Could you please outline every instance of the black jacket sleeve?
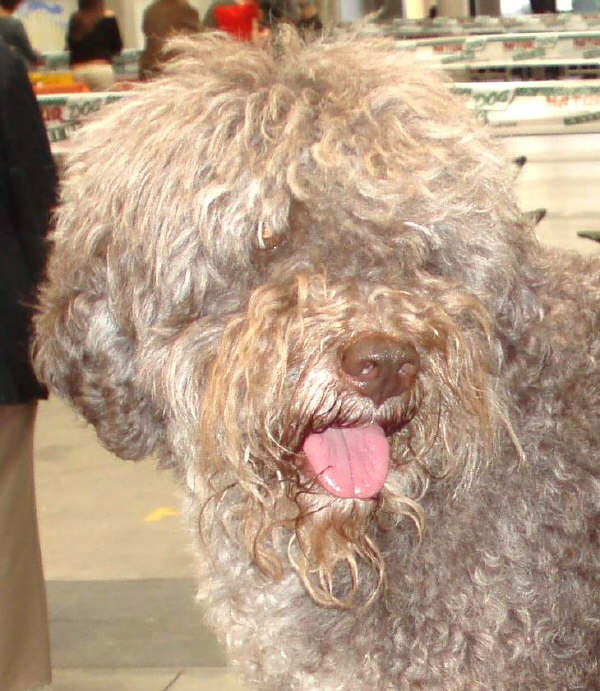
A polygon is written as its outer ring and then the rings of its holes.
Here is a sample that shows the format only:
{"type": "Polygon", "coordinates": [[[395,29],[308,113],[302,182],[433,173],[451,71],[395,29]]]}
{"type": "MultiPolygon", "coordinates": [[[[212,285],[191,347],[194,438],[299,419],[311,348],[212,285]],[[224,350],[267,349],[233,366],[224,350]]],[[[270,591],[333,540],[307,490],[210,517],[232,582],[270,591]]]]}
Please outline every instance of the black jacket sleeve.
{"type": "Polygon", "coordinates": [[[43,121],[22,60],[9,49],[4,42],[0,42],[0,328],[0,404],[20,403],[43,395],[43,390],[36,382],[29,363],[29,345],[30,323],[37,284],[43,275],[46,255],[46,237],[51,209],[55,201],[56,185],[56,173],[43,121]]]}

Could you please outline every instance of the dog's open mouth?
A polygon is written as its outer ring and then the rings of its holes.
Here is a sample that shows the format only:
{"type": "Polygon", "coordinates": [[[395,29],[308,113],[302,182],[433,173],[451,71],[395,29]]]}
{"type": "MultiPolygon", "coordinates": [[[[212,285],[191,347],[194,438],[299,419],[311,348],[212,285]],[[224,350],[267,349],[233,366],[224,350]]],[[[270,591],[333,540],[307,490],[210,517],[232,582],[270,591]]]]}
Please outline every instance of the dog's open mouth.
{"type": "Polygon", "coordinates": [[[376,424],[361,427],[329,427],[322,432],[309,434],[304,442],[303,447],[309,467],[317,480],[324,489],[335,497],[345,498],[371,499],[381,491],[387,477],[390,461],[390,446],[382,427],[376,424]]]}

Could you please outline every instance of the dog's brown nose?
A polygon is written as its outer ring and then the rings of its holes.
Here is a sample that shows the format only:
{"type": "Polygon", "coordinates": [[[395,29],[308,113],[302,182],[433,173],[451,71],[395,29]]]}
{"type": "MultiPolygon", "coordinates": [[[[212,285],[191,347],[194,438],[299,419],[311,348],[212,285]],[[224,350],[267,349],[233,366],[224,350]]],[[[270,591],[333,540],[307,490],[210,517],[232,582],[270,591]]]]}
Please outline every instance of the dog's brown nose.
{"type": "Polygon", "coordinates": [[[380,405],[389,398],[403,394],[413,386],[419,369],[419,357],[415,348],[383,334],[370,333],[361,335],[349,345],[342,349],[340,353],[341,367],[352,385],[359,393],[372,399],[376,405],[380,405]]]}

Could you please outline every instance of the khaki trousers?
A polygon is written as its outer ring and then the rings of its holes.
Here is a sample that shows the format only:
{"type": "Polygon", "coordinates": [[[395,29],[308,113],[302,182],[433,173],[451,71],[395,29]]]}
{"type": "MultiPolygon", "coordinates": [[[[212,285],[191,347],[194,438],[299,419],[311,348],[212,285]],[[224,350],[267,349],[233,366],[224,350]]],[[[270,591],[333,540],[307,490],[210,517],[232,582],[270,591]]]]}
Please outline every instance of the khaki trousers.
{"type": "Polygon", "coordinates": [[[115,82],[115,75],[114,70],[111,64],[87,64],[85,63],[72,68],[73,75],[76,81],[82,82],[87,85],[90,90],[94,92],[101,91],[109,91],[113,86],[115,82]]]}
{"type": "Polygon", "coordinates": [[[0,690],[5,691],[22,691],[51,683],[51,676],[47,608],[39,539],[33,477],[33,433],[38,401],[22,405],[0,405],[0,690]]]}

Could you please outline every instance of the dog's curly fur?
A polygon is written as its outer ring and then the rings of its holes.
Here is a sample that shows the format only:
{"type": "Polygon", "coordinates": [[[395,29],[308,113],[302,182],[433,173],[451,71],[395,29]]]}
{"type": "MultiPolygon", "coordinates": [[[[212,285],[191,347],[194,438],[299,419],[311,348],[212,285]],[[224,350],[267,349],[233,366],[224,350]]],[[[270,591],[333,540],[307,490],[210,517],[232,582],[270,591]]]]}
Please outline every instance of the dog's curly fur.
{"type": "Polygon", "coordinates": [[[267,689],[440,689],[600,689],[600,381],[600,262],[541,247],[513,198],[511,169],[487,134],[438,76],[410,63],[386,39],[328,38],[305,45],[285,30],[268,50],[208,35],[173,43],[177,56],[162,78],[115,104],[77,136],[67,164],[47,280],[41,292],[34,360],[41,378],[83,412],[107,447],[126,459],[155,455],[176,467],[187,493],[186,514],[197,543],[209,621],[248,683],[267,689]],[[336,426],[357,428],[377,423],[392,447],[389,472],[381,492],[365,500],[331,496],[307,468],[302,446],[308,436],[336,426]],[[381,401],[363,395],[345,374],[339,355],[364,337],[385,338],[419,356],[415,382],[381,401]]]}

